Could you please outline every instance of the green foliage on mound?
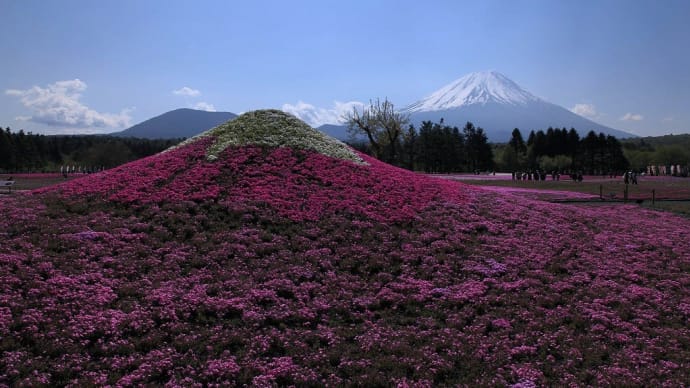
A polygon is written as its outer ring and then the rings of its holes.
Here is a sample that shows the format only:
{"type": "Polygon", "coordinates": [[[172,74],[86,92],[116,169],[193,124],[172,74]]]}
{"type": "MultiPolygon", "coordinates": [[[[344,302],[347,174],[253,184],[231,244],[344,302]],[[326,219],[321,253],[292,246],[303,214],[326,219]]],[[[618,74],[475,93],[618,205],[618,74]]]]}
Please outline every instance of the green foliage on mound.
{"type": "Polygon", "coordinates": [[[207,149],[207,156],[209,160],[215,160],[222,151],[231,146],[237,146],[256,145],[270,147],[288,147],[298,149],[310,149],[328,156],[361,164],[366,164],[354,151],[345,144],[314,129],[294,116],[279,110],[267,109],[247,112],[234,119],[190,139],[182,144],[187,144],[203,137],[212,136],[216,138],[215,142],[207,149]]]}

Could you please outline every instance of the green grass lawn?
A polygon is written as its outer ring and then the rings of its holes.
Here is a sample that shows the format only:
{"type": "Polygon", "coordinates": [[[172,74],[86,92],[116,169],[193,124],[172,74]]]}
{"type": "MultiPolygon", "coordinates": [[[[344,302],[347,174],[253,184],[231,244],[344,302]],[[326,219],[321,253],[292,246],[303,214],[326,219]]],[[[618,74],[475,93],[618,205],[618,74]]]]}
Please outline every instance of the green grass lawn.
{"type": "MultiPolygon", "coordinates": [[[[37,189],[43,187],[50,186],[81,177],[85,175],[79,174],[68,175],[66,178],[59,174],[19,174],[11,177],[16,182],[11,188],[11,192],[20,191],[24,191],[37,189]]],[[[7,194],[10,190],[4,187],[0,189],[0,194],[7,194]]],[[[6,179],[11,176],[9,174],[4,174],[0,179],[6,179]]]]}
{"type": "MultiPolygon", "coordinates": [[[[464,177],[459,175],[455,179],[469,185],[519,188],[535,191],[567,191],[587,194],[598,197],[601,193],[604,199],[619,201],[624,199],[626,186],[620,178],[585,177],[584,182],[574,182],[569,179],[554,181],[549,178],[545,181],[514,181],[510,179],[499,179],[489,176],[485,179],[473,175],[464,177]]],[[[628,197],[629,201],[643,200],[641,205],[647,208],[671,212],[690,217],[690,178],[658,177],[641,177],[636,185],[628,184],[628,197]],[[652,205],[653,196],[655,200],[652,205]]],[[[549,196],[547,200],[559,200],[554,196],[549,196]]],[[[539,196],[530,195],[531,198],[539,198],[539,196]]]]}
{"type": "Polygon", "coordinates": [[[690,218],[690,201],[663,201],[661,202],[657,202],[652,205],[651,202],[647,203],[643,203],[644,207],[656,210],[666,211],[671,212],[685,216],[690,218]]]}
{"type": "MultiPolygon", "coordinates": [[[[619,179],[598,179],[586,179],[582,182],[574,182],[570,180],[553,181],[549,179],[545,181],[525,181],[499,180],[483,180],[475,179],[462,181],[467,184],[483,186],[492,186],[513,187],[529,189],[537,189],[579,192],[598,196],[601,192],[606,199],[623,199],[626,185],[619,179]]],[[[690,179],[682,178],[662,180],[653,177],[646,179],[640,179],[637,185],[628,184],[628,198],[651,200],[654,192],[656,199],[690,199],[690,179]]]]}

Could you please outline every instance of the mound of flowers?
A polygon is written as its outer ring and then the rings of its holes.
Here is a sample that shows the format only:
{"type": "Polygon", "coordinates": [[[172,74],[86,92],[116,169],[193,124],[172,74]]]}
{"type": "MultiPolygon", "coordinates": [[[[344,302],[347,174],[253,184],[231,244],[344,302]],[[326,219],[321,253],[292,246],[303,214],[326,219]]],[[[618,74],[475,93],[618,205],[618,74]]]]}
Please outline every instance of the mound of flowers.
{"type": "Polygon", "coordinates": [[[239,147],[249,145],[269,147],[286,147],[296,149],[309,149],[331,157],[361,163],[365,163],[357,153],[340,141],[324,134],[312,128],[302,121],[283,111],[269,109],[248,112],[235,119],[203,133],[182,143],[182,146],[195,142],[201,138],[213,137],[214,142],[207,152],[207,157],[212,160],[216,159],[219,153],[230,146],[239,147]]]}
{"type": "Polygon", "coordinates": [[[0,203],[0,238],[0,385],[21,386],[159,385],[174,386],[282,386],[595,385],[684,386],[690,384],[690,243],[687,238],[690,220],[628,206],[563,206],[481,190],[400,170],[359,155],[364,164],[325,155],[314,148],[230,144],[209,160],[208,152],[219,139],[211,134],[170,151],[119,168],[25,196],[4,197],[0,203]]]}
{"type": "Polygon", "coordinates": [[[427,179],[420,175],[392,167],[363,155],[360,160],[368,160],[367,165],[337,159],[309,150],[254,146],[228,147],[216,158],[209,160],[205,155],[205,150],[214,144],[210,136],[197,141],[192,144],[131,163],[97,175],[74,180],[58,186],[39,190],[36,194],[54,193],[66,199],[74,198],[108,204],[116,203],[140,208],[162,203],[180,203],[186,201],[204,202],[222,207],[227,211],[243,212],[247,209],[267,207],[294,221],[309,220],[314,221],[336,214],[367,217],[378,220],[411,220],[432,201],[448,197],[461,202],[465,189],[454,183],[427,179]]]}

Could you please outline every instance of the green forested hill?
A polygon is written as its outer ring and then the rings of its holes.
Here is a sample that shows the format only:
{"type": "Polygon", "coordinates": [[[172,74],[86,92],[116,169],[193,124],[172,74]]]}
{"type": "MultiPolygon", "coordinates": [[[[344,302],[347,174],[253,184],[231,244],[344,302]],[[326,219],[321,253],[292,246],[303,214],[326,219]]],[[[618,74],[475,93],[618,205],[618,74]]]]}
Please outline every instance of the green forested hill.
{"type": "Polygon", "coordinates": [[[631,165],[634,169],[643,169],[650,165],[677,165],[686,166],[690,165],[690,134],[683,134],[679,135],[669,135],[621,140],[623,147],[625,156],[630,161],[631,165]]]}

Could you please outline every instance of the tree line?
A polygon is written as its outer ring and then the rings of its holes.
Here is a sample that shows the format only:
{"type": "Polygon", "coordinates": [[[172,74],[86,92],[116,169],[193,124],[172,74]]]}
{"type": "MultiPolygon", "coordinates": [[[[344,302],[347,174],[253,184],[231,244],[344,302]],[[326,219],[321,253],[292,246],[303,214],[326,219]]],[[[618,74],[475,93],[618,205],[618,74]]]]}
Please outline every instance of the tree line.
{"type": "Polygon", "coordinates": [[[621,143],[613,136],[591,131],[582,139],[574,128],[569,129],[564,128],[560,129],[551,127],[546,130],[530,131],[527,141],[524,140],[519,129],[515,128],[512,132],[511,137],[506,145],[497,146],[498,164],[501,169],[507,171],[544,171],[571,172],[576,171],[586,174],[600,175],[605,174],[621,174],[630,168],[630,164],[623,152],[621,143]]]}
{"type": "Polygon", "coordinates": [[[182,139],[160,140],[155,140],[131,138],[122,138],[98,135],[48,135],[25,133],[22,129],[15,133],[8,127],[4,129],[0,128],[0,171],[7,173],[27,172],[60,171],[62,166],[78,166],[84,169],[91,168],[110,168],[133,160],[152,155],[178,143],[182,139]]]}
{"type": "Polygon", "coordinates": [[[366,138],[365,142],[355,142],[353,146],[388,163],[412,170],[437,173],[490,171],[497,169],[509,171],[576,172],[587,174],[621,174],[631,167],[619,142],[615,137],[591,131],[583,139],[574,128],[549,128],[545,130],[531,131],[526,142],[518,128],[514,129],[507,144],[490,145],[483,129],[469,122],[461,129],[445,125],[442,118],[437,124],[426,120],[418,129],[409,124],[409,116],[395,111],[393,105],[387,100],[375,100],[362,109],[354,109],[345,116],[350,134],[354,137],[366,138]]]}
{"type": "Polygon", "coordinates": [[[409,122],[409,116],[395,111],[393,105],[388,100],[371,102],[369,106],[360,110],[356,109],[346,115],[349,133],[353,138],[364,137],[366,141],[350,141],[352,146],[381,160],[391,164],[412,170],[434,173],[442,173],[462,171],[486,171],[494,169],[493,150],[483,129],[469,122],[461,129],[445,125],[442,118],[438,124],[425,120],[418,129],[409,122]]]}
{"type": "Polygon", "coordinates": [[[623,149],[625,156],[630,162],[633,169],[639,171],[643,171],[650,166],[682,166],[684,172],[681,174],[687,176],[690,169],[690,134],[682,135],[668,135],[656,137],[636,138],[622,141],[623,149]]]}
{"type": "MultiPolygon", "coordinates": [[[[550,128],[546,130],[530,131],[526,141],[517,127],[506,144],[490,144],[483,129],[469,122],[462,128],[446,125],[442,119],[437,124],[426,120],[417,128],[409,123],[409,117],[396,111],[390,102],[377,100],[361,110],[354,110],[346,116],[350,133],[366,141],[349,142],[356,148],[388,163],[412,170],[432,173],[471,172],[496,170],[511,171],[581,172],[585,174],[620,174],[629,169],[642,173],[651,165],[677,165],[690,167],[690,135],[670,135],[661,137],[628,139],[621,142],[612,136],[590,131],[583,139],[574,128],[550,128]]],[[[154,154],[178,143],[183,139],[154,140],[93,135],[65,135],[51,136],[13,131],[9,128],[0,129],[0,172],[43,171],[59,171],[62,166],[102,167],[108,168],[154,154]]]]}

